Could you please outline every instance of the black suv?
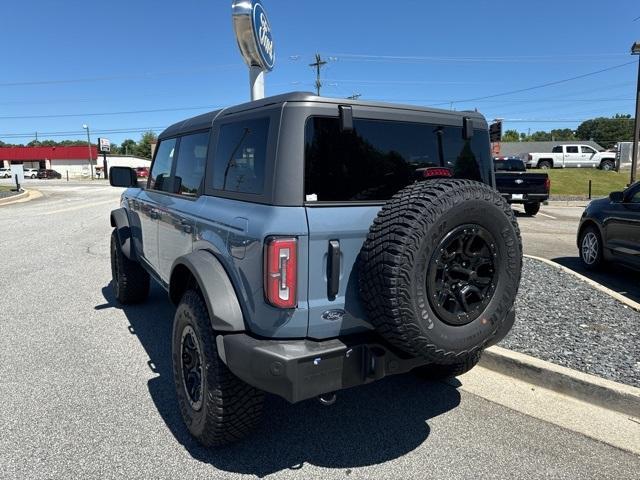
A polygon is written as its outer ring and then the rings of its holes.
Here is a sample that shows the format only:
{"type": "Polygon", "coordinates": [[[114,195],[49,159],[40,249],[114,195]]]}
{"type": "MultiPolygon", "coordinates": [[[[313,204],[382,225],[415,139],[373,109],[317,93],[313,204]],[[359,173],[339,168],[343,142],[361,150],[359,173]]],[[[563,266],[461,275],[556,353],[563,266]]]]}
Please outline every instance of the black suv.
{"type": "Polygon", "coordinates": [[[414,369],[433,379],[461,374],[476,364],[483,349],[504,337],[514,322],[513,306],[520,279],[522,257],[519,231],[511,209],[495,189],[487,123],[481,114],[317,97],[306,93],[291,93],[204,114],[173,125],[160,135],[148,180],[140,188],[134,169],[112,167],[111,184],[130,188],[123,193],[120,208],[112,212],[112,269],[115,294],[121,303],[142,302],[148,295],[150,277],[164,287],[177,307],[173,330],[173,369],[180,410],[191,433],[205,445],[220,445],[243,437],[258,420],[265,391],[295,402],[315,397],[331,404],[337,391],[414,369]]]}

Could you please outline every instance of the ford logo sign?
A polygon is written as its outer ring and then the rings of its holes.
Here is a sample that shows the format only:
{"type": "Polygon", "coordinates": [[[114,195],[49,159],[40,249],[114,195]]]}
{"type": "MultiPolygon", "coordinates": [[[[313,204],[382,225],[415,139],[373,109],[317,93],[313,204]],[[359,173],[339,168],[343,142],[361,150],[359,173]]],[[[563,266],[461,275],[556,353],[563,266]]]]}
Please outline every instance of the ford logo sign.
{"type": "Polygon", "coordinates": [[[234,0],[232,7],[234,28],[239,47],[247,65],[250,67],[258,67],[266,71],[271,71],[275,63],[275,53],[274,44],[271,27],[265,10],[260,0],[234,0]]]}
{"type": "Polygon", "coordinates": [[[253,18],[253,26],[259,52],[263,61],[263,67],[268,70],[272,70],[275,62],[274,45],[270,25],[263,6],[258,0],[254,5],[253,18]]]}
{"type": "Polygon", "coordinates": [[[336,309],[332,310],[324,311],[321,317],[323,320],[332,321],[337,321],[342,320],[342,319],[346,313],[344,310],[340,309],[336,309]]]}

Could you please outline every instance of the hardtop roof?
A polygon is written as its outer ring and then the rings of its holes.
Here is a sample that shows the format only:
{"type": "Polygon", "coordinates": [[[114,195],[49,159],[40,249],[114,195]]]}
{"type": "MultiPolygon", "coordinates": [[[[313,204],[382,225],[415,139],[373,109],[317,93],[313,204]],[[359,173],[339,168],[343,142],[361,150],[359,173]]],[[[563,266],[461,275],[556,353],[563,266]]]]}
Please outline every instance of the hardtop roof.
{"type": "Polygon", "coordinates": [[[209,128],[218,115],[227,115],[244,111],[291,102],[303,102],[326,103],[338,105],[345,105],[393,109],[444,115],[458,117],[467,117],[481,120],[483,127],[487,122],[480,112],[470,111],[456,111],[440,109],[430,107],[365,100],[358,100],[324,97],[317,96],[309,92],[292,92],[269,97],[259,100],[247,102],[202,114],[176,123],[170,126],[159,135],[159,139],[170,137],[187,132],[209,128]]]}

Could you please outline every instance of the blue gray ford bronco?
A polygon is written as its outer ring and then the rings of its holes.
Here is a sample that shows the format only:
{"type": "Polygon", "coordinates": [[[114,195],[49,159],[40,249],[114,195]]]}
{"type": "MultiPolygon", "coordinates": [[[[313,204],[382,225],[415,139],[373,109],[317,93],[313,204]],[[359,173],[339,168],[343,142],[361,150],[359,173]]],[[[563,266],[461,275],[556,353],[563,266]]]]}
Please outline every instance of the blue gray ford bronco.
{"type": "Polygon", "coordinates": [[[179,408],[190,433],[206,446],[219,446],[244,437],[258,423],[265,391],[295,403],[315,396],[328,405],[340,390],[412,370],[430,379],[459,375],[476,365],[484,348],[501,341],[514,323],[513,307],[521,275],[522,256],[519,230],[511,209],[494,187],[495,183],[486,120],[477,112],[452,112],[419,107],[325,98],[306,93],[293,93],[259,100],[195,117],[169,127],[160,135],[148,181],[140,187],[134,171],[124,167],[111,168],[110,184],[125,188],[120,207],[112,212],[111,261],[115,296],[122,305],[146,300],[152,278],[166,289],[176,307],[172,338],[172,363],[179,408]]]}

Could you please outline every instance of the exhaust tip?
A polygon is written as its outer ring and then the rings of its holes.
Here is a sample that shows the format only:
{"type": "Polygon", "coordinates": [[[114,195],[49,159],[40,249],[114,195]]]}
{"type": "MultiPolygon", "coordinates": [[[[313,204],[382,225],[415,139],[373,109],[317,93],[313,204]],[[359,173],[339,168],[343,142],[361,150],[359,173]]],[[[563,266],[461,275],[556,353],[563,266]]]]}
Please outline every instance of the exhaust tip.
{"type": "Polygon", "coordinates": [[[337,397],[335,392],[330,392],[318,396],[318,401],[324,406],[329,406],[333,405],[336,401],[337,397]]]}

